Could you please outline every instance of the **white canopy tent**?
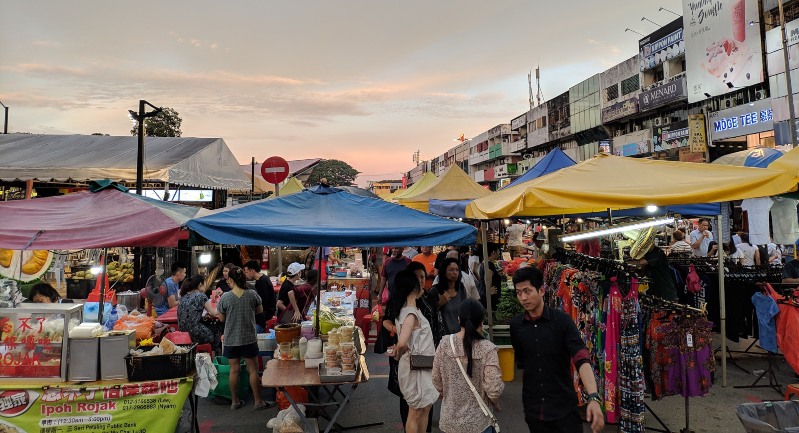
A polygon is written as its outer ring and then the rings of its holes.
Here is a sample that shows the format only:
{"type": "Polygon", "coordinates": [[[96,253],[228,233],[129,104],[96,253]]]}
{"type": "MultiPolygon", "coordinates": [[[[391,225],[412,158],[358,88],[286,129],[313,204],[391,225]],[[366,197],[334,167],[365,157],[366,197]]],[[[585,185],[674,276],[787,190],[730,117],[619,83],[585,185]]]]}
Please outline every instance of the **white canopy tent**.
{"type": "MultiPolygon", "coordinates": [[[[58,135],[0,134],[0,181],[82,181],[101,179],[132,182],[136,180],[138,136],[58,135]]],[[[241,169],[239,163],[222,138],[152,137],[145,138],[144,169],[143,177],[145,181],[167,182],[173,184],[199,188],[233,190],[251,190],[251,181],[241,169]]]]}

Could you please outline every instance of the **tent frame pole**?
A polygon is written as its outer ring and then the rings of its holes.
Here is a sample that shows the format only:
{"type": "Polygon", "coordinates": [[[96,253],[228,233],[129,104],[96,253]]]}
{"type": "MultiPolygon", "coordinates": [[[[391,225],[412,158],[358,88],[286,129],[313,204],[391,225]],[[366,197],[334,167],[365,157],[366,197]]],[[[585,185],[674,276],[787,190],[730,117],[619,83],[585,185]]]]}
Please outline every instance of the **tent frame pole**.
{"type": "MultiPolygon", "coordinates": [[[[718,247],[718,278],[719,286],[720,308],[721,345],[722,382],[722,387],[727,387],[727,369],[726,314],[726,303],[724,259],[724,251],[722,247],[718,247]]],[[[722,227],[722,221],[723,215],[719,214],[717,217],[717,242],[719,246],[723,246],[724,237],[722,227]]]]}
{"type": "MultiPolygon", "coordinates": [[[[489,280],[488,248],[487,227],[487,221],[481,221],[480,226],[482,242],[483,262],[483,270],[484,286],[486,289],[486,300],[489,336],[491,342],[493,343],[494,339],[492,305],[492,301],[490,291],[491,283],[489,280]]],[[[499,286],[498,290],[502,290],[499,286]]]]}

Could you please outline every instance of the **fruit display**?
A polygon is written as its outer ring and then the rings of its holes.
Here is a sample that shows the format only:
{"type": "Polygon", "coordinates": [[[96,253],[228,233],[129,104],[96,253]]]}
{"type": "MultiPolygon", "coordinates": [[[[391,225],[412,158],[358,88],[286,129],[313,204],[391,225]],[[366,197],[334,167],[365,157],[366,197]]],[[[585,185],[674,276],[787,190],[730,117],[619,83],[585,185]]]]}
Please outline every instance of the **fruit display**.
{"type": "Polygon", "coordinates": [[[113,261],[108,264],[107,269],[108,273],[109,281],[114,282],[119,281],[124,283],[128,283],[133,282],[133,263],[129,263],[121,264],[117,261],[113,261]]]}
{"type": "MultiPolygon", "coordinates": [[[[109,282],[113,283],[116,282],[129,283],[133,281],[133,264],[129,263],[121,264],[116,261],[108,263],[107,269],[109,282]]],[[[93,279],[96,277],[89,269],[84,271],[78,271],[73,273],[70,278],[76,280],[89,279],[93,279]]]]}
{"type": "Polygon", "coordinates": [[[53,259],[53,254],[47,250],[28,250],[24,251],[4,249],[0,249],[0,277],[13,279],[24,282],[32,281],[43,275],[49,268],[53,259]]]}

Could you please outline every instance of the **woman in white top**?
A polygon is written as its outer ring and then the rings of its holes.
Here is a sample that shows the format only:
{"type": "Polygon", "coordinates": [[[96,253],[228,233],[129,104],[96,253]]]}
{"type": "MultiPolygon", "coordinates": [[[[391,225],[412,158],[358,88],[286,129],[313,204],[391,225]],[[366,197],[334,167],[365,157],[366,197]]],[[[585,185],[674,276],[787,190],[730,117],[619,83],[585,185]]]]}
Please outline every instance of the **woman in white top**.
{"type": "Polygon", "coordinates": [[[736,245],[736,249],[743,254],[740,264],[744,266],[760,266],[760,260],[758,248],[752,245],[749,241],[749,237],[748,233],[741,233],[742,243],[736,245]]]}
{"type": "Polygon", "coordinates": [[[404,270],[397,273],[394,282],[394,292],[389,302],[393,311],[400,311],[395,323],[398,333],[398,339],[395,358],[399,361],[398,372],[398,379],[400,390],[409,407],[409,411],[405,429],[406,433],[422,433],[426,431],[429,412],[435,402],[439,398],[439,394],[432,382],[432,369],[411,369],[410,362],[410,355],[435,356],[435,349],[432,331],[429,323],[416,305],[417,300],[424,293],[415,274],[411,271],[404,270]]]}
{"type": "Polygon", "coordinates": [[[484,338],[482,333],[484,313],[484,309],[478,301],[467,299],[460,305],[459,318],[461,329],[458,333],[443,337],[436,352],[433,368],[433,382],[436,388],[443,396],[439,426],[442,431],[448,433],[477,433],[492,431],[491,418],[483,412],[482,408],[470,388],[456,360],[459,360],[471,382],[487,407],[493,406],[494,411],[500,411],[499,399],[504,388],[501,376],[496,346],[484,338]]]}

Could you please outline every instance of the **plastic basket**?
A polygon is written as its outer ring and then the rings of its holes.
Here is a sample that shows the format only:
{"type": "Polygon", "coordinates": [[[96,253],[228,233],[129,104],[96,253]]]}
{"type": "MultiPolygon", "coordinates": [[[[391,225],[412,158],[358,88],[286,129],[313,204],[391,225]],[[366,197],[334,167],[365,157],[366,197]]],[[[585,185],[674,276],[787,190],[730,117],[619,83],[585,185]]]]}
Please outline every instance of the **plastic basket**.
{"type": "MultiPolygon", "coordinates": [[[[196,344],[190,346],[187,353],[167,355],[141,356],[126,355],[127,374],[129,381],[140,381],[170,379],[186,377],[194,370],[194,363],[196,344]]],[[[140,347],[140,349],[147,351],[152,350],[153,347],[140,347]]]]}

